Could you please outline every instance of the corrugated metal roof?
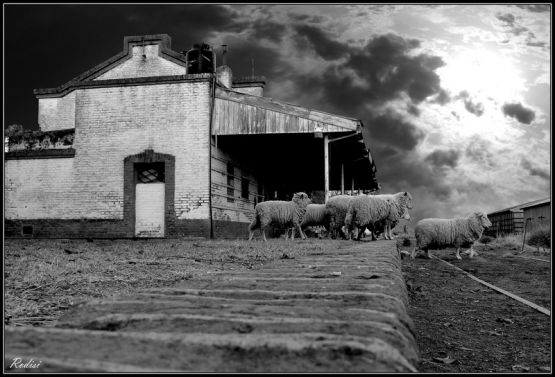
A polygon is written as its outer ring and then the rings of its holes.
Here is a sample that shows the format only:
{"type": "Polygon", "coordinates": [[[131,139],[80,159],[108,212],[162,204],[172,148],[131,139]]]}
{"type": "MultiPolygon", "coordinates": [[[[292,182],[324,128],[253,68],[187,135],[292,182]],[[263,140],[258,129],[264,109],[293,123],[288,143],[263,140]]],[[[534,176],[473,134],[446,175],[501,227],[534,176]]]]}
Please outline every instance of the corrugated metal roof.
{"type": "Polygon", "coordinates": [[[545,203],[550,202],[550,197],[542,199],[524,203],[519,205],[510,207],[492,212],[489,213],[488,216],[491,215],[509,211],[514,212],[522,212],[523,208],[527,208],[533,206],[545,203]]]}
{"type": "Polygon", "coordinates": [[[212,135],[268,134],[283,133],[346,132],[359,130],[362,125],[360,120],[341,116],[290,104],[265,97],[255,96],[217,87],[214,115],[212,135]]]}
{"type": "Polygon", "coordinates": [[[532,202],[526,203],[520,206],[519,207],[519,208],[524,209],[530,207],[548,203],[550,203],[550,197],[542,199],[540,199],[532,202]]]}

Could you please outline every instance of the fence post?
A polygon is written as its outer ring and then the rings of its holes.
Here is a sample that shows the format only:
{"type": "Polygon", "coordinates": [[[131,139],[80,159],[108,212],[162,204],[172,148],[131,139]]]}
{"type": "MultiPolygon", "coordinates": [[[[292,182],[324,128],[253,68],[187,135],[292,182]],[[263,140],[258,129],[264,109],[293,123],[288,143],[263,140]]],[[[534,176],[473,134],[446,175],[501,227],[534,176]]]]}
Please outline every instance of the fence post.
{"type": "Polygon", "coordinates": [[[524,230],[523,241],[522,247],[521,249],[521,253],[525,252],[524,251],[524,248],[526,235],[527,225],[530,220],[531,222],[531,218],[527,218],[525,222],[524,230]]]}

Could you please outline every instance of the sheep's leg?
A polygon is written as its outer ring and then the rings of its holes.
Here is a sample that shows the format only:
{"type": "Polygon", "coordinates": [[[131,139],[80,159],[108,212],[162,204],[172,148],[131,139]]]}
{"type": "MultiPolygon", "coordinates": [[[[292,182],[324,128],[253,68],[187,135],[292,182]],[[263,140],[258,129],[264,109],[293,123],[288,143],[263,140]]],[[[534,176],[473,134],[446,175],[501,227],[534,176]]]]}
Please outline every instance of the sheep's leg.
{"type": "Polygon", "coordinates": [[[248,241],[251,241],[253,237],[254,233],[254,231],[250,230],[249,231],[249,237],[248,241]]]}
{"type": "Polygon", "coordinates": [[[471,245],[470,250],[469,248],[470,253],[469,257],[472,258],[476,255],[478,254],[474,251],[474,250],[472,246],[471,245]]]}
{"type": "MultiPolygon", "coordinates": [[[[305,240],[306,238],[306,236],[302,230],[300,226],[300,224],[298,224],[296,225],[300,233],[302,239],[305,240]]],[[[294,229],[293,227],[293,231],[294,233],[294,229]]]]}
{"type": "Polygon", "coordinates": [[[367,227],[363,226],[358,229],[357,238],[356,236],[357,241],[360,241],[361,240],[363,235],[366,228],[367,227]]]}
{"type": "Polygon", "coordinates": [[[459,260],[463,259],[462,258],[460,255],[460,247],[457,247],[456,254],[456,258],[459,260]]]}
{"type": "Polygon", "coordinates": [[[416,247],[414,247],[411,253],[411,259],[415,259],[416,252],[418,248],[416,247]]]}
{"type": "Polygon", "coordinates": [[[261,231],[264,243],[265,242],[267,242],[266,236],[265,233],[265,228],[263,227],[261,227],[261,231]]]}
{"type": "Polygon", "coordinates": [[[429,249],[426,249],[427,258],[430,259],[432,259],[432,255],[429,249]]]}

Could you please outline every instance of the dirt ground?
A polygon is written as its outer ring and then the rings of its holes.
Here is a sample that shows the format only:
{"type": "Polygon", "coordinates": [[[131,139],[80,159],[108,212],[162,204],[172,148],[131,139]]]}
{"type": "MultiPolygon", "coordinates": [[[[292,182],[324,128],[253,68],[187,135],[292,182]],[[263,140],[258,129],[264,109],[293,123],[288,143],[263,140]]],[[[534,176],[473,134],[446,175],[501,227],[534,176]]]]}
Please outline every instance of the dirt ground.
{"type": "MultiPolygon", "coordinates": [[[[403,261],[403,272],[409,293],[410,301],[409,315],[414,321],[421,359],[417,367],[420,372],[438,373],[521,372],[546,373],[550,371],[551,359],[551,318],[524,304],[484,286],[454,268],[435,259],[427,259],[424,254],[418,254],[414,261],[407,257],[403,261]]],[[[484,246],[474,247],[480,254],[472,259],[463,254],[463,260],[456,260],[454,250],[434,250],[432,254],[470,273],[476,277],[543,307],[551,311],[551,264],[543,261],[523,258],[532,258],[550,261],[550,253],[530,252],[516,256],[517,251],[484,246]]]]}

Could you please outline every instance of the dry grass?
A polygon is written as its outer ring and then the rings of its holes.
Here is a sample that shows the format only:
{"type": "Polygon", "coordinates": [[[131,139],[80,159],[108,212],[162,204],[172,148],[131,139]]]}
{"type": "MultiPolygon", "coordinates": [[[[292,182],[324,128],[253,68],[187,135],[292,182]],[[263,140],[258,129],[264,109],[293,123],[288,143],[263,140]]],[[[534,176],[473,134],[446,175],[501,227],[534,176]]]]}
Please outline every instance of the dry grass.
{"type": "Polygon", "coordinates": [[[241,240],[163,240],[97,240],[90,242],[83,240],[5,240],[5,249],[4,287],[5,323],[21,325],[49,325],[68,307],[82,300],[130,293],[142,288],[171,285],[211,270],[246,269],[280,258],[292,258],[310,251],[333,247],[337,249],[347,246],[339,241],[326,241],[310,239],[304,241],[296,240],[292,242],[281,239],[270,240],[266,243],[258,241],[248,242],[241,240]]]}

